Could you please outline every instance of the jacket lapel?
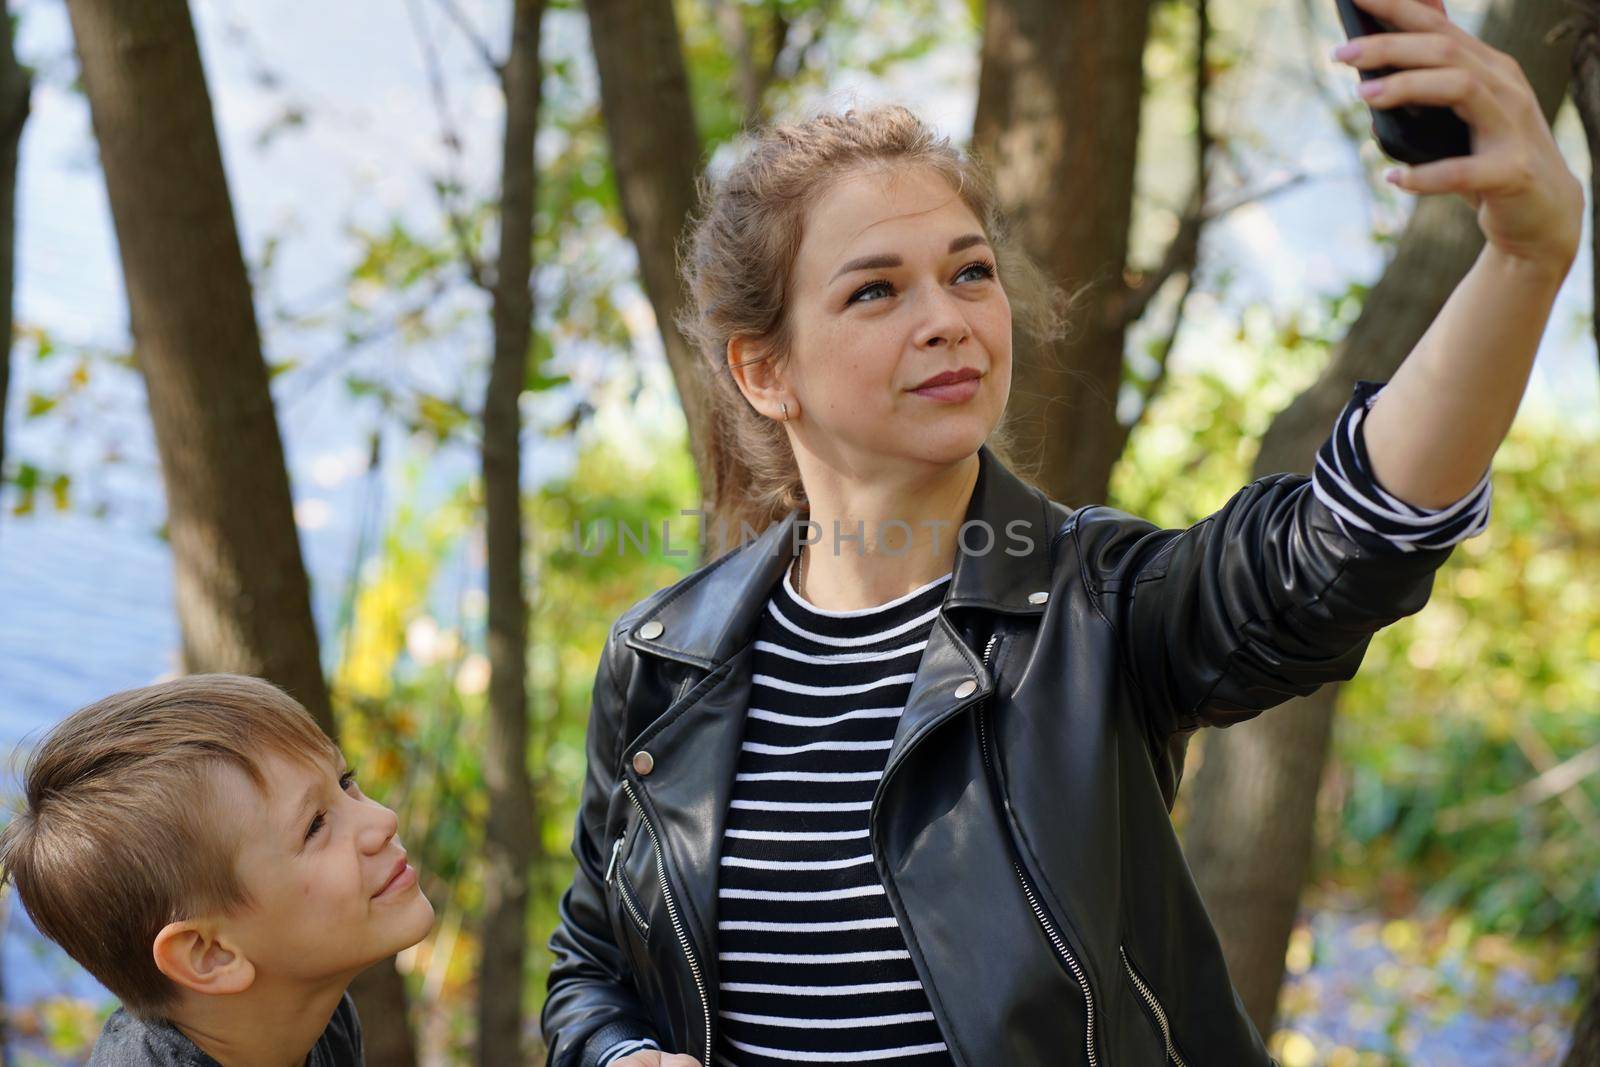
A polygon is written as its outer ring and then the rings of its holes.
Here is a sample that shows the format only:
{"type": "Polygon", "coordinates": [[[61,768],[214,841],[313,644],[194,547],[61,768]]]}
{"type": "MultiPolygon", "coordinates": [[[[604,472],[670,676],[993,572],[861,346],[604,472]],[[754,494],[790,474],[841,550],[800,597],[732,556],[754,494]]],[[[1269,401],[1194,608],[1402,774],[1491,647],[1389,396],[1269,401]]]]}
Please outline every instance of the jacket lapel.
{"type": "MultiPolygon", "coordinates": [[[[768,595],[794,557],[799,527],[805,516],[796,508],[753,540],[716,560],[648,615],[641,616],[625,643],[642,654],[660,656],[712,670],[749,642],[768,595]],[[648,639],[639,636],[639,629],[652,622],[660,624],[659,635],[648,639]]],[[[980,472],[963,522],[983,523],[966,538],[971,553],[959,542],[951,588],[944,609],[979,608],[1007,614],[1040,615],[1046,607],[1036,594],[1049,592],[1051,576],[1051,544],[1059,526],[1058,509],[1040,492],[1009,471],[986,445],[979,449],[980,472]]]]}

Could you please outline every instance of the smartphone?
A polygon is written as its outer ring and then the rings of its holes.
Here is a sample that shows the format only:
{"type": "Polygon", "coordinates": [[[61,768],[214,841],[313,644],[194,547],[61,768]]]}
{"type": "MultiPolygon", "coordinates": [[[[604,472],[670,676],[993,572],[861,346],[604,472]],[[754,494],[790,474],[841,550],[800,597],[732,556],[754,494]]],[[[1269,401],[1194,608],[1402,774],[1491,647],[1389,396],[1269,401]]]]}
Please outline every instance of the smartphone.
{"type": "MultiPolygon", "coordinates": [[[[1385,154],[1394,160],[1413,165],[1426,163],[1449,157],[1471,155],[1470,127],[1450,107],[1406,105],[1386,108],[1368,106],[1373,118],[1372,129],[1378,144],[1385,154]]],[[[1335,0],[1347,38],[1394,31],[1391,27],[1356,5],[1355,0],[1335,0]]],[[[1396,68],[1359,69],[1360,78],[1364,81],[1394,73],[1396,68]]]]}

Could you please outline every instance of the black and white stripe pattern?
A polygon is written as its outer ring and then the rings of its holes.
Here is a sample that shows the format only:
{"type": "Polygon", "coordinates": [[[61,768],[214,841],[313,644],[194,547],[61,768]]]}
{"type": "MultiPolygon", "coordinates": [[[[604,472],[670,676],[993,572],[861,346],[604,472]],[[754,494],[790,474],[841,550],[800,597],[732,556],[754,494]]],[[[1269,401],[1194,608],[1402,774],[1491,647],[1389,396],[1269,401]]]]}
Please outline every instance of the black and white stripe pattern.
{"type": "Polygon", "coordinates": [[[1347,535],[1352,527],[1377,535],[1401,552],[1450,547],[1484,531],[1490,518],[1492,490],[1491,472],[1486,470],[1476,486],[1459,500],[1439,509],[1417,507],[1391,495],[1377,483],[1366,449],[1362,427],[1364,417],[1385,383],[1358,380],[1351,401],[1346,405],[1330,437],[1321,445],[1313,474],[1313,488],[1317,498],[1331,510],[1347,535]]]}
{"type": "Polygon", "coordinates": [[[660,1046],[655,1041],[648,1038],[623,1039],[605,1049],[601,1054],[598,1062],[602,1067],[606,1067],[616,1061],[641,1050],[659,1050],[660,1046]]]}
{"type": "Polygon", "coordinates": [[[725,1067],[774,1067],[799,1063],[869,1062],[900,1067],[940,1067],[951,1062],[872,860],[868,831],[869,809],[922,653],[951,578],[950,573],[892,601],[861,611],[823,612],[798,597],[787,575],[771,597],[757,626],[751,696],[722,848],[718,897],[719,1029],[716,1063],[725,1067]]]}

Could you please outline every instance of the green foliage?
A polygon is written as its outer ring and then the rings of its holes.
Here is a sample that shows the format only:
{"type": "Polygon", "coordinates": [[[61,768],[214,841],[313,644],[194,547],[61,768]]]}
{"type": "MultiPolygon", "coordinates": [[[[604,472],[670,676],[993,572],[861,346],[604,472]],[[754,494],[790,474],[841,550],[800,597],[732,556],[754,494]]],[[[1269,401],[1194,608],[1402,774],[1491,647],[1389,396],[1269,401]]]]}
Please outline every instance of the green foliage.
{"type": "Polygon", "coordinates": [[[1348,686],[1339,744],[1343,772],[1332,784],[1342,812],[1342,839],[1330,859],[1338,873],[1354,873],[1378,860],[1411,870],[1424,906],[1466,908],[1482,928],[1514,936],[1558,932],[1571,938],[1594,930],[1600,904],[1600,794],[1594,774],[1547,798],[1518,792],[1550,767],[1600,744],[1600,717],[1595,716],[1600,674],[1600,489],[1585,473],[1600,469],[1600,443],[1519,423],[1495,457],[1493,517],[1487,532],[1459,546],[1439,573],[1427,608],[1375,636],[1360,676],[1348,686]]]}
{"type": "MultiPolygon", "coordinates": [[[[1459,911],[1480,931],[1522,936],[1555,934],[1569,941],[1593,934],[1600,904],[1600,790],[1593,774],[1554,796],[1532,799],[1519,791],[1550,767],[1600,744],[1600,624],[1600,486],[1590,473],[1600,469],[1600,444],[1520,419],[1494,459],[1494,510],[1487,532],[1460,545],[1438,573],[1427,607],[1375,635],[1358,676],[1342,690],[1336,744],[1325,785],[1319,866],[1327,878],[1351,884],[1388,909],[1438,915],[1459,911]]],[[[1252,368],[1238,388],[1210,369],[1175,373],[1134,435],[1112,479],[1112,502],[1166,526],[1188,525],[1210,513],[1249,478],[1257,440],[1273,415],[1316,374],[1329,338],[1341,335],[1364,294],[1355,288],[1305,322],[1270,324],[1254,311],[1244,316],[1239,360],[1252,368]]]]}
{"type": "Polygon", "coordinates": [[[573,872],[570,845],[585,766],[585,735],[598,655],[611,626],[627,607],[657,589],[672,583],[697,566],[698,525],[678,515],[698,498],[693,463],[680,434],[633,434],[593,439],[580,453],[571,475],[541,487],[529,500],[532,588],[531,664],[534,766],[542,852],[530,929],[540,933],[530,941],[532,1012],[543,1002],[545,979],[551,958],[543,943],[558,921],[556,905],[573,872]],[[617,549],[616,524],[652,530],[644,552],[617,549]],[[613,535],[600,552],[594,528],[608,523],[613,535]],[[666,555],[669,539],[673,554],[689,548],[688,556],[666,555]]]}
{"type": "Polygon", "coordinates": [[[1260,439],[1277,413],[1314,380],[1334,338],[1340,335],[1358,308],[1359,290],[1351,290],[1309,311],[1299,311],[1278,322],[1260,307],[1245,310],[1231,349],[1199,368],[1172,367],[1165,385],[1135,429],[1111,478],[1108,503],[1167,527],[1188,526],[1212,512],[1249,480],[1260,439]]]}
{"type": "MultiPolygon", "coordinates": [[[[419,861],[425,888],[440,918],[430,939],[401,957],[413,983],[457,1025],[470,1018],[483,890],[480,858],[487,799],[482,777],[488,671],[478,526],[481,503],[476,485],[461,486],[441,502],[421,499],[423,465],[409,471],[406,487],[373,555],[360,569],[348,619],[332,643],[342,650],[332,676],[343,747],[366,789],[400,811],[402,838],[419,861]]],[[[693,467],[679,430],[651,431],[636,414],[609,405],[604,418],[579,435],[572,473],[530,491],[525,499],[530,626],[528,700],[535,811],[541,845],[530,912],[529,1013],[536,1016],[550,959],[542,941],[557,922],[556,901],[571,877],[570,838],[585,766],[584,745],[591,690],[599,651],[611,624],[633,602],[693,569],[696,528],[677,514],[697,499],[693,467]],[[651,529],[646,551],[578,551],[574,522],[586,532],[601,522],[651,529]],[[688,557],[667,557],[660,531],[670,519],[673,549],[691,548],[688,557]]],[[[467,1060],[470,1036],[465,1030],[452,1037],[451,1062],[467,1060]]]]}
{"type": "MultiPolygon", "coordinates": [[[[362,255],[349,273],[352,286],[369,285],[392,291],[404,291],[440,271],[458,266],[452,250],[423,240],[397,218],[392,218],[383,229],[375,231],[353,228],[351,234],[362,248],[362,255]]],[[[359,292],[352,295],[359,299],[359,292]]]]}
{"type": "Polygon", "coordinates": [[[980,19],[970,9],[934,0],[898,0],[892,3],[868,3],[852,0],[679,0],[677,7],[694,108],[706,159],[735,137],[747,123],[746,67],[765,88],[756,112],[764,120],[831,90],[844,75],[891,76],[897,67],[929,57],[938,48],[974,46],[980,19]]]}
{"type": "Polygon", "coordinates": [[[56,510],[65,511],[71,506],[71,479],[68,474],[60,472],[51,474],[28,462],[20,463],[11,481],[17,493],[12,508],[12,515],[16,517],[27,516],[35,511],[40,493],[47,493],[56,510]]]}

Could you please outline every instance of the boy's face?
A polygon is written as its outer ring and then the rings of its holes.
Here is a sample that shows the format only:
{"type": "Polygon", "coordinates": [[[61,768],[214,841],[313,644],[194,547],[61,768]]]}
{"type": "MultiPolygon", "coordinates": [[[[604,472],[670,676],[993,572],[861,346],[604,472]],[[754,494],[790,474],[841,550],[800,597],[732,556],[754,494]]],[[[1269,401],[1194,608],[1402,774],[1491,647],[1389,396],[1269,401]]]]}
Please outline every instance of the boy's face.
{"type": "Polygon", "coordinates": [[[268,787],[264,797],[240,770],[229,767],[219,772],[218,798],[244,828],[237,857],[238,874],[254,904],[221,921],[221,929],[237,943],[256,969],[258,979],[316,982],[354,973],[421,940],[432,926],[433,911],[396,835],[397,818],[390,809],[363,795],[341,760],[338,766],[319,758],[315,763],[268,754],[260,762],[268,787]]]}

